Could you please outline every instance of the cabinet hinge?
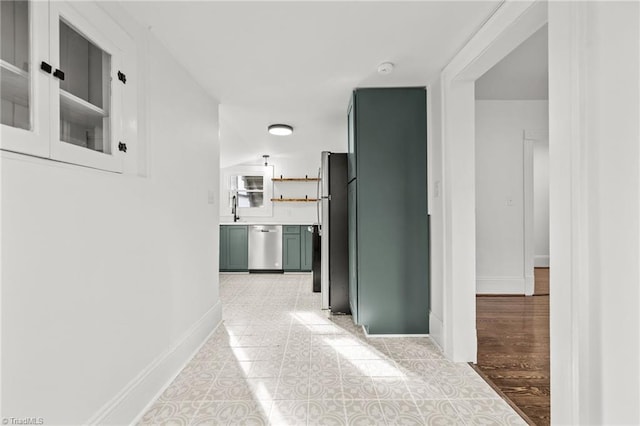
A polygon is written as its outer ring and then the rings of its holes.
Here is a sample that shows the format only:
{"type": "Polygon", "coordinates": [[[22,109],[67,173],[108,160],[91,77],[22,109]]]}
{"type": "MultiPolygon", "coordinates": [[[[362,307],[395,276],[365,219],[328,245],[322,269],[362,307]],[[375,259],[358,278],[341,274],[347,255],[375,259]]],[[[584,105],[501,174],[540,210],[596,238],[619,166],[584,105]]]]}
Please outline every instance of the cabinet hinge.
{"type": "Polygon", "coordinates": [[[62,70],[58,69],[57,69],[53,72],[53,76],[63,81],[64,79],[65,81],[65,74],[62,70]]]}
{"type": "Polygon", "coordinates": [[[43,61],[42,60],[40,68],[47,73],[51,74],[52,70],[52,66],[49,64],[43,61]]]}
{"type": "Polygon", "coordinates": [[[127,145],[125,143],[119,142],[118,147],[119,151],[125,152],[126,154],[127,150],[127,145]]]}
{"type": "Polygon", "coordinates": [[[119,70],[117,74],[118,76],[118,80],[119,80],[124,84],[126,84],[126,75],[120,71],[119,70]]]}

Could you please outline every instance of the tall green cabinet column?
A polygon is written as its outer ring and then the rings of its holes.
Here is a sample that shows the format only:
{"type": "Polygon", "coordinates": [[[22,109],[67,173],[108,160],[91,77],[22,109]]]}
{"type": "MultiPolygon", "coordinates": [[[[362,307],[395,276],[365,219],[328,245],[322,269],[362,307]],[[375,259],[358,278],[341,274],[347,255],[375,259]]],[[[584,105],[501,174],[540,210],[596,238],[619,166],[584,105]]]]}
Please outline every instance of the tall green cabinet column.
{"type": "Polygon", "coordinates": [[[349,174],[350,302],[355,313],[354,319],[372,334],[425,334],[429,332],[429,272],[427,192],[427,165],[426,90],[422,88],[374,88],[355,90],[349,110],[349,174]]]}

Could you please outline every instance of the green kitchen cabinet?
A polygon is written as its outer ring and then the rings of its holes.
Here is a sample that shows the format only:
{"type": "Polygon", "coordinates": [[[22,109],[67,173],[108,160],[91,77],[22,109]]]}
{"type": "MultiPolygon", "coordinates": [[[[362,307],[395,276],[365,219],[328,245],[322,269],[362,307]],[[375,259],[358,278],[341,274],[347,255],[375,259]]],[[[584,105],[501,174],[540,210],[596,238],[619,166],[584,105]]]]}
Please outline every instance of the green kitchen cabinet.
{"type": "Polygon", "coordinates": [[[300,255],[301,261],[300,270],[306,272],[312,271],[312,260],[313,250],[312,239],[313,235],[311,226],[300,226],[300,233],[301,238],[300,249],[301,253],[300,255]]]}
{"type": "Polygon", "coordinates": [[[220,260],[219,271],[225,271],[244,272],[248,271],[248,228],[244,225],[220,225],[220,260]]]}
{"type": "Polygon", "coordinates": [[[358,278],[357,274],[358,270],[357,253],[357,214],[356,187],[355,183],[348,185],[348,239],[349,261],[349,300],[352,317],[355,323],[359,325],[358,308],[358,278]]]}
{"type": "Polygon", "coordinates": [[[348,109],[348,150],[347,154],[348,170],[348,182],[351,182],[355,178],[357,174],[355,134],[355,111],[354,109],[353,96],[348,109]]]}
{"type": "Polygon", "coordinates": [[[228,270],[228,227],[220,225],[219,230],[219,270],[224,271],[228,270]]]}
{"type": "Polygon", "coordinates": [[[350,303],[355,320],[371,334],[429,334],[429,258],[428,245],[429,237],[427,205],[427,131],[426,90],[422,88],[373,88],[355,90],[348,113],[349,161],[349,223],[350,303]]]}
{"type": "Polygon", "coordinates": [[[296,226],[298,233],[287,233],[283,234],[283,267],[284,271],[300,271],[301,267],[301,239],[299,226],[296,226]]]}
{"type": "Polygon", "coordinates": [[[298,225],[284,225],[282,226],[283,230],[283,234],[300,234],[300,226],[298,225]]]}
{"type": "Polygon", "coordinates": [[[310,226],[302,225],[283,225],[283,269],[287,272],[308,272],[312,271],[313,250],[312,241],[312,231],[309,230],[310,226]]]}

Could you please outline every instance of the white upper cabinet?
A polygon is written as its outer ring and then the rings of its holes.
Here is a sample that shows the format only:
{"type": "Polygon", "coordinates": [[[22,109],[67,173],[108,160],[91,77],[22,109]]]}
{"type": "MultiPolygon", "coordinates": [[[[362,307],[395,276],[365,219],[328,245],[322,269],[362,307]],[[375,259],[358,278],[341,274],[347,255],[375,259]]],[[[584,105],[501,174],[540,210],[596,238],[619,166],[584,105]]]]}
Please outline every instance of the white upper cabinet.
{"type": "Polygon", "coordinates": [[[48,4],[40,2],[28,2],[24,0],[1,0],[0,5],[0,42],[1,46],[0,57],[0,112],[2,128],[0,143],[2,149],[40,156],[49,157],[49,76],[40,70],[40,60],[49,60],[48,32],[34,29],[48,28],[48,4]]]}
{"type": "Polygon", "coordinates": [[[95,2],[28,2],[24,0],[2,0],[2,92],[2,138],[1,145],[3,149],[109,171],[122,172],[127,140],[123,138],[123,123],[127,117],[123,117],[123,100],[128,95],[126,81],[128,76],[123,61],[134,42],[95,2]]]}

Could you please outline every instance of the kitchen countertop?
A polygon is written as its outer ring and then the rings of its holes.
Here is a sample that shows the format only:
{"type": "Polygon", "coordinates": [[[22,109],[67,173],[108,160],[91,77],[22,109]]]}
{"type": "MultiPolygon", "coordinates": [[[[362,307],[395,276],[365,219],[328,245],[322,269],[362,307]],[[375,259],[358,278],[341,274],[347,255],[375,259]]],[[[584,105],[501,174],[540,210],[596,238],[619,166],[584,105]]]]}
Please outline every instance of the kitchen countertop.
{"type": "Polygon", "coordinates": [[[317,225],[317,223],[299,223],[289,222],[283,223],[251,222],[223,222],[219,224],[222,225],[284,225],[289,225],[308,226],[317,225]]]}

